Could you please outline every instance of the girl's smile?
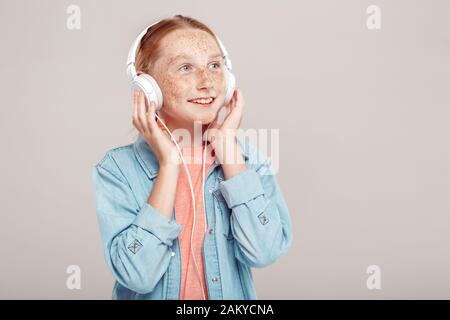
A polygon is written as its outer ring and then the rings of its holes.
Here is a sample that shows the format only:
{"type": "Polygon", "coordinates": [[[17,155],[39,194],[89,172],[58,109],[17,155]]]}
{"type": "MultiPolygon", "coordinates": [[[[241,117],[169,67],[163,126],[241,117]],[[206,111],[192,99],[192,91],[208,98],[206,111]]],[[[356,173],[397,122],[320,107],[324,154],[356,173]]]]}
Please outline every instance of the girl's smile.
{"type": "Polygon", "coordinates": [[[189,102],[200,105],[203,107],[210,107],[215,100],[215,97],[199,97],[197,98],[196,98],[188,100],[189,102]]]}

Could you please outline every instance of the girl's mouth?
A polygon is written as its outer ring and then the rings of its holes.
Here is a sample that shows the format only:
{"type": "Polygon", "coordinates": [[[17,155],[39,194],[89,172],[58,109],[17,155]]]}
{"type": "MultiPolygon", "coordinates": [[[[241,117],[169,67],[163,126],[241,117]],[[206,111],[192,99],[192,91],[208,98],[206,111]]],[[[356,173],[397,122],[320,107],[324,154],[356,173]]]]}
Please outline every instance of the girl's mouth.
{"type": "Polygon", "coordinates": [[[207,107],[211,106],[215,99],[215,97],[205,97],[203,98],[197,98],[188,100],[188,102],[205,107],[207,107]]]}

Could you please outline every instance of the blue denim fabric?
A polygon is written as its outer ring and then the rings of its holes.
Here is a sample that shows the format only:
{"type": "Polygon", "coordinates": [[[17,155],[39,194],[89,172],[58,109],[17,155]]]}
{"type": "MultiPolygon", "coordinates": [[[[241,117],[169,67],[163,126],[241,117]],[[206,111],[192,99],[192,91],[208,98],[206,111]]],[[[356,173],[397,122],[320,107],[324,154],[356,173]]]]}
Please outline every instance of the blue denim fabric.
{"type": "MultiPolygon", "coordinates": [[[[93,178],[96,200],[96,212],[107,265],[116,279],[111,299],[126,299],[175,300],[179,299],[181,276],[181,263],[180,246],[178,238],[182,225],[176,223],[176,210],[173,211],[173,219],[169,220],[146,202],[158,175],[159,163],[154,153],[140,134],[134,143],[109,150],[93,169],[93,178]]],[[[242,299],[249,300],[257,299],[251,268],[263,268],[273,263],[288,250],[293,240],[290,215],[276,178],[267,158],[254,147],[237,139],[247,166],[245,171],[225,180],[220,163],[216,159],[207,174],[205,185],[205,209],[207,221],[207,230],[203,245],[204,267],[208,290],[208,300],[242,299]]]]}

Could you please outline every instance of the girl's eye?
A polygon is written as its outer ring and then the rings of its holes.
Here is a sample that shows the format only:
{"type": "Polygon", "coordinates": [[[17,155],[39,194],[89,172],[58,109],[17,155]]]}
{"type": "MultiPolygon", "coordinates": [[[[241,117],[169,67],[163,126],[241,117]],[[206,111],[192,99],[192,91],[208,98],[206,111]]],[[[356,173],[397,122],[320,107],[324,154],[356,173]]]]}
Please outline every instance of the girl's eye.
{"type": "Polygon", "coordinates": [[[189,65],[184,65],[180,67],[179,70],[182,71],[187,71],[191,68],[190,67],[189,65]]]}
{"type": "Polygon", "coordinates": [[[212,66],[213,69],[219,69],[220,67],[220,63],[216,62],[214,63],[213,63],[209,66],[212,66]]]}

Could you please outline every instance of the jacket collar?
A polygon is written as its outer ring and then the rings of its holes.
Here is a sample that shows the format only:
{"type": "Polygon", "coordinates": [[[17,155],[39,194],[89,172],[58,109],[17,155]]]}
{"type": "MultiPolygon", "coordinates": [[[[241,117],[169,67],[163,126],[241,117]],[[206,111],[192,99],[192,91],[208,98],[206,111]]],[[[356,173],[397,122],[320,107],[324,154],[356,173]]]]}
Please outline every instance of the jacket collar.
{"type": "MultiPolygon", "coordinates": [[[[133,149],[137,159],[147,175],[149,179],[154,179],[158,175],[159,169],[159,162],[154,152],[147,143],[141,133],[133,144],[133,149]]],[[[242,143],[239,138],[236,138],[242,152],[245,161],[247,162],[249,158],[249,153],[248,146],[242,143]]],[[[220,164],[216,157],[212,166],[220,164]]]]}

